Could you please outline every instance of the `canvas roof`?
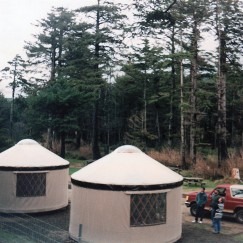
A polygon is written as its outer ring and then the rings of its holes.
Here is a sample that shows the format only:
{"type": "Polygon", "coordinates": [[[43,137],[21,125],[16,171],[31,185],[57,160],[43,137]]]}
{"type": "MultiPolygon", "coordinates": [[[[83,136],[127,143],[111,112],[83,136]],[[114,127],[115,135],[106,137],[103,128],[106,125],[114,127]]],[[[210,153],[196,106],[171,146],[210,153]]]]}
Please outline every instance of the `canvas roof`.
{"type": "Polygon", "coordinates": [[[37,142],[31,139],[25,139],[23,140],[22,140],[12,147],[0,153],[0,167],[39,167],[62,166],[69,165],[69,162],[52,152],[42,146],[37,142]]]}
{"type": "Polygon", "coordinates": [[[76,181],[80,181],[89,183],[93,183],[111,185],[145,185],[168,184],[178,182],[183,180],[183,177],[157,161],[153,159],[144,153],[136,147],[129,145],[125,145],[118,148],[113,152],[92,163],[76,172],[72,174],[71,178],[76,181]]]}

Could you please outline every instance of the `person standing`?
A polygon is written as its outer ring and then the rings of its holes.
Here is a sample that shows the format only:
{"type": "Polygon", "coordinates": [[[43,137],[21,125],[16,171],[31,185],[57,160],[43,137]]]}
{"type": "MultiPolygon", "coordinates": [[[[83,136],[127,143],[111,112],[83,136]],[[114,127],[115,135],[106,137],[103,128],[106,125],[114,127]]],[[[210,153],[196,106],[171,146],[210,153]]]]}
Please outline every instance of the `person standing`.
{"type": "Polygon", "coordinates": [[[197,204],[195,220],[191,221],[195,223],[199,222],[198,221],[198,219],[200,219],[199,223],[202,223],[204,215],[204,208],[207,201],[207,194],[205,192],[205,187],[202,187],[201,191],[197,194],[196,199],[196,204],[197,204]]]}
{"type": "Polygon", "coordinates": [[[213,221],[215,213],[215,209],[214,209],[215,207],[218,203],[218,201],[220,197],[218,190],[215,190],[212,195],[211,202],[210,207],[211,205],[211,214],[212,228],[213,226],[213,221]]]}
{"type": "Polygon", "coordinates": [[[220,197],[218,200],[218,203],[214,205],[214,216],[213,221],[214,231],[213,233],[219,234],[221,230],[221,220],[223,216],[224,202],[224,198],[220,197]]]}

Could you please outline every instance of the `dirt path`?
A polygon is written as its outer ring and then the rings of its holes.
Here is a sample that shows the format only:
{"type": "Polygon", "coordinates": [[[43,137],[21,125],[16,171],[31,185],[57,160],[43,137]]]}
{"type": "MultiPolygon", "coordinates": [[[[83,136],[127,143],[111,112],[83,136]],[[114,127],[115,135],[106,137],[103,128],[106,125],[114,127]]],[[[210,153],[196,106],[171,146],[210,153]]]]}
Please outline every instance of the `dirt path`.
{"type": "Polygon", "coordinates": [[[182,214],[183,212],[182,238],[177,242],[180,243],[219,243],[217,242],[224,243],[243,243],[243,225],[235,222],[234,219],[228,218],[223,218],[222,223],[222,230],[221,234],[212,234],[213,230],[211,226],[211,221],[209,217],[210,216],[206,216],[202,224],[190,222],[195,218],[190,215],[189,207],[188,209],[184,204],[185,200],[183,197],[182,202],[182,214]]]}

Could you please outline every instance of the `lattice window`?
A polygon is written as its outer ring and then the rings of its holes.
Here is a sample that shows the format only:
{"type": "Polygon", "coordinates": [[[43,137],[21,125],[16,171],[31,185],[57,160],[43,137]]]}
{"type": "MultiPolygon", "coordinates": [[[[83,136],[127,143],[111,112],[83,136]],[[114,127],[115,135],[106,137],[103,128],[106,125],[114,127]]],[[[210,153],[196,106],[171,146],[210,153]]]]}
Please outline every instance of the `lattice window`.
{"type": "Polygon", "coordinates": [[[17,176],[16,197],[30,197],[45,196],[46,194],[46,173],[18,173],[17,176]]]}
{"type": "Polygon", "coordinates": [[[161,224],[166,223],[166,193],[159,193],[157,194],[135,194],[131,195],[131,204],[130,221],[130,225],[133,226],[143,226],[161,224]]]}

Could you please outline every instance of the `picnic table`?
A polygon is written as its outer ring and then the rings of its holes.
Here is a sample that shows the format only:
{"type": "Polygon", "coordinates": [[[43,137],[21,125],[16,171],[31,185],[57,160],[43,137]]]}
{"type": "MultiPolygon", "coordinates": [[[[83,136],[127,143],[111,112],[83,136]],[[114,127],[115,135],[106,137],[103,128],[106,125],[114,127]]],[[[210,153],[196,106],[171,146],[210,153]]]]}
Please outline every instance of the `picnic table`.
{"type": "Polygon", "coordinates": [[[168,168],[169,168],[175,172],[176,172],[180,174],[181,170],[181,168],[177,166],[178,167],[168,166],[168,168]]]}
{"type": "Polygon", "coordinates": [[[188,185],[199,185],[202,186],[200,187],[205,186],[205,182],[203,182],[203,178],[197,177],[184,177],[184,178],[183,182],[188,185]]]}

